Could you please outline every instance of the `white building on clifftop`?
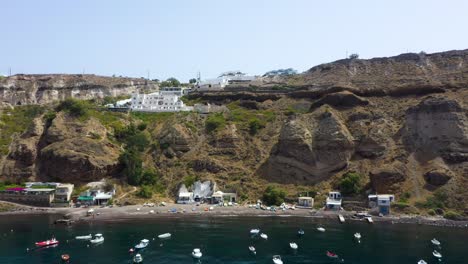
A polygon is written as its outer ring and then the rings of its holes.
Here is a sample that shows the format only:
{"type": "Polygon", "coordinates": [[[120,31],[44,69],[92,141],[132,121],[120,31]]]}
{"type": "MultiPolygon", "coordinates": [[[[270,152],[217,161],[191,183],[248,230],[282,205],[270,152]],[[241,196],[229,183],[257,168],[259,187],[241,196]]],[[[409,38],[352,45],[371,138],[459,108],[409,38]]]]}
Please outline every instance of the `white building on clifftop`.
{"type": "Polygon", "coordinates": [[[137,94],[139,93],[132,94],[130,107],[132,111],[151,112],[171,112],[188,111],[192,111],[193,107],[185,105],[181,98],[185,93],[185,89],[180,87],[169,87],[167,88],[162,88],[160,91],[148,94],[137,94]]]}

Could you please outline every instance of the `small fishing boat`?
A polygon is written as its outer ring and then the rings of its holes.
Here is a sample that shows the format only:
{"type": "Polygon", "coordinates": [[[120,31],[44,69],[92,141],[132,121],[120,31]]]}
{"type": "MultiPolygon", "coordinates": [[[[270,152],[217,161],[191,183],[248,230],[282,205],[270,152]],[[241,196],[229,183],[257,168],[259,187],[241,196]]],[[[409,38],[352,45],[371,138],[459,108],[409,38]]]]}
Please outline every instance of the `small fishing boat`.
{"type": "Polygon", "coordinates": [[[90,234],[88,235],[80,236],[76,236],[75,239],[80,240],[88,240],[92,239],[92,235],[90,234]]]}
{"type": "Polygon", "coordinates": [[[141,254],[136,254],[133,259],[133,263],[141,263],[143,262],[143,258],[142,258],[141,254]]]}
{"type": "Polygon", "coordinates": [[[103,238],[102,234],[95,234],[95,238],[89,241],[91,242],[89,243],[96,244],[104,242],[104,236],[103,238]]]}
{"type": "Polygon", "coordinates": [[[142,239],[139,244],[135,245],[135,249],[138,249],[136,250],[146,248],[149,244],[149,240],[147,239],[142,239]]]}
{"type": "Polygon", "coordinates": [[[251,229],[250,232],[251,235],[255,235],[259,234],[260,230],[261,229],[251,229]]]}
{"type": "Polygon", "coordinates": [[[320,232],[325,232],[326,231],[325,228],[321,227],[319,227],[316,229],[320,232]]]}
{"type": "Polygon", "coordinates": [[[38,247],[45,247],[54,245],[58,245],[59,243],[59,241],[54,238],[52,238],[52,239],[44,241],[37,242],[34,244],[38,247]]]}
{"type": "Polygon", "coordinates": [[[87,216],[90,216],[94,214],[94,209],[89,209],[87,212],[87,216]]]}
{"type": "Polygon", "coordinates": [[[272,259],[273,261],[273,263],[278,264],[283,264],[283,260],[282,262],[281,257],[280,255],[274,255],[272,259]]]}
{"type": "Polygon", "coordinates": [[[260,237],[266,240],[268,239],[268,236],[266,234],[262,233],[261,232],[260,237]]]}
{"type": "Polygon", "coordinates": [[[373,217],[368,216],[370,217],[366,217],[366,219],[368,222],[369,223],[373,223],[374,222],[372,218],[373,217]]]}
{"type": "Polygon", "coordinates": [[[423,260],[419,260],[418,263],[419,264],[427,264],[427,262],[423,260]]]}
{"type": "Polygon", "coordinates": [[[254,246],[249,246],[249,251],[254,254],[256,254],[256,250],[254,246]]]}
{"type": "Polygon", "coordinates": [[[434,250],[432,254],[433,254],[434,257],[438,258],[442,258],[442,254],[439,252],[435,250],[434,250]]]}
{"type": "Polygon", "coordinates": [[[169,233],[166,233],[158,235],[158,238],[163,239],[172,237],[171,236],[171,234],[169,233]]]}
{"type": "Polygon", "coordinates": [[[70,258],[71,257],[67,254],[62,254],[61,257],[62,261],[66,262],[67,264],[69,262],[70,258]]]}
{"type": "Polygon", "coordinates": [[[202,256],[202,254],[199,248],[194,248],[196,249],[193,249],[192,253],[192,257],[198,259],[200,259],[202,256]]]}
{"type": "Polygon", "coordinates": [[[340,257],[336,254],[330,251],[326,251],[326,255],[330,258],[337,258],[340,257]]]}
{"type": "Polygon", "coordinates": [[[345,219],[343,215],[339,214],[338,217],[340,222],[343,223],[345,222],[345,219]]]}
{"type": "Polygon", "coordinates": [[[433,238],[431,241],[432,244],[438,246],[442,245],[441,244],[440,241],[436,240],[438,239],[433,238]]]}
{"type": "Polygon", "coordinates": [[[361,234],[359,233],[355,233],[354,236],[356,239],[360,240],[361,238],[361,234]]]}
{"type": "Polygon", "coordinates": [[[303,236],[305,234],[304,230],[300,229],[298,232],[299,237],[300,236],[303,236]]]}
{"type": "Polygon", "coordinates": [[[289,244],[291,249],[296,250],[298,249],[298,245],[296,243],[292,242],[289,244]]]}

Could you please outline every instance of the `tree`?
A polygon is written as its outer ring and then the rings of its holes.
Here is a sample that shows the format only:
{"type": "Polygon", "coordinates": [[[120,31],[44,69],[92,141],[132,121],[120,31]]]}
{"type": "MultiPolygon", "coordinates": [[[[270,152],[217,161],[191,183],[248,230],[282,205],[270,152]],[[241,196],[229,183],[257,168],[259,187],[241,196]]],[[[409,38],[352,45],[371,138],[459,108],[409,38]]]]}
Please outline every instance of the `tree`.
{"type": "Polygon", "coordinates": [[[88,113],[88,105],[83,101],[81,101],[71,98],[65,100],[59,104],[56,110],[59,111],[64,111],[68,112],[71,116],[78,117],[86,116],[88,113]]]}
{"type": "Polygon", "coordinates": [[[161,87],[176,87],[180,86],[180,82],[175,78],[171,77],[172,78],[169,78],[165,81],[160,84],[161,87]]]}
{"type": "Polygon", "coordinates": [[[351,195],[360,193],[362,189],[361,176],[357,173],[353,172],[349,172],[345,174],[344,174],[339,184],[340,185],[340,189],[343,194],[351,195]]]}
{"type": "Polygon", "coordinates": [[[212,132],[225,126],[226,122],[224,117],[222,113],[215,113],[217,114],[210,115],[207,119],[205,123],[205,128],[208,133],[212,132]]]}
{"type": "Polygon", "coordinates": [[[350,54],[349,59],[354,60],[355,59],[359,59],[359,54],[355,53],[351,54],[351,56],[350,54]]]}
{"type": "Polygon", "coordinates": [[[120,163],[124,166],[123,173],[127,178],[127,182],[131,185],[135,186],[140,184],[142,176],[142,159],[139,152],[138,152],[134,149],[127,149],[120,155],[119,159],[120,163]]]}
{"type": "Polygon", "coordinates": [[[262,200],[267,204],[270,205],[280,205],[283,203],[286,196],[286,195],[285,191],[270,185],[265,190],[263,194],[262,200]]]}
{"type": "Polygon", "coordinates": [[[265,127],[265,125],[257,118],[253,118],[249,120],[249,131],[251,135],[253,135],[257,134],[258,130],[265,127]]]}
{"type": "Polygon", "coordinates": [[[198,81],[194,78],[193,78],[189,80],[190,85],[191,84],[194,84],[198,81]]]}
{"type": "Polygon", "coordinates": [[[153,194],[153,190],[152,190],[151,186],[145,185],[143,185],[137,193],[137,197],[138,196],[142,198],[152,198],[153,194]]]}
{"type": "Polygon", "coordinates": [[[155,171],[151,170],[145,170],[142,175],[140,180],[140,184],[145,185],[154,185],[158,182],[159,178],[159,176],[155,171]]]}

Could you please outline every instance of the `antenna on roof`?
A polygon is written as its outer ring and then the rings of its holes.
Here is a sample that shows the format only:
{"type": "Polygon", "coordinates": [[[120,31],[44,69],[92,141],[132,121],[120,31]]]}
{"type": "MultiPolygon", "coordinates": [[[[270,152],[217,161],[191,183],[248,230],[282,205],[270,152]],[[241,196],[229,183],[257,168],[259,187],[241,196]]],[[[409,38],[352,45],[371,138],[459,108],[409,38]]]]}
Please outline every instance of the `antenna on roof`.
{"type": "Polygon", "coordinates": [[[201,75],[200,71],[198,71],[197,76],[197,81],[200,82],[201,82],[201,75]]]}

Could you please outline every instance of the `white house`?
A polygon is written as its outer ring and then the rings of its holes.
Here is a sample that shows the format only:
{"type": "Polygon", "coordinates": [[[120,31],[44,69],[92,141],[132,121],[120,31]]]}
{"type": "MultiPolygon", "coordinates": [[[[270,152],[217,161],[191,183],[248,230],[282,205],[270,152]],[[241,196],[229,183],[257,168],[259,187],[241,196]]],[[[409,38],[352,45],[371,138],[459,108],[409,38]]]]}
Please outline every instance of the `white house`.
{"type": "Polygon", "coordinates": [[[227,85],[231,84],[249,82],[254,80],[257,78],[254,76],[247,76],[246,74],[239,71],[232,71],[226,72],[221,74],[221,75],[214,79],[208,79],[203,81],[199,81],[196,86],[196,90],[201,91],[208,91],[223,90],[227,85]]]}
{"type": "Polygon", "coordinates": [[[148,94],[143,94],[133,93],[131,100],[131,111],[154,112],[171,112],[188,111],[192,111],[193,107],[185,105],[181,98],[184,94],[185,89],[180,87],[170,87],[166,88],[162,88],[160,91],[148,94]]]}
{"type": "Polygon", "coordinates": [[[395,201],[395,197],[394,195],[386,194],[378,194],[380,195],[374,194],[376,195],[370,195],[368,196],[370,208],[378,210],[379,214],[387,215],[390,214],[390,209],[391,203],[395,201]]]}
{"type": "Polygon", "coordinates": [[[334,191],[331,192],[330,191],[326,200],[326,210],[332,210],[336,211],[341,210],[342,201],[342,197],[340,192],[334,191]]]}

